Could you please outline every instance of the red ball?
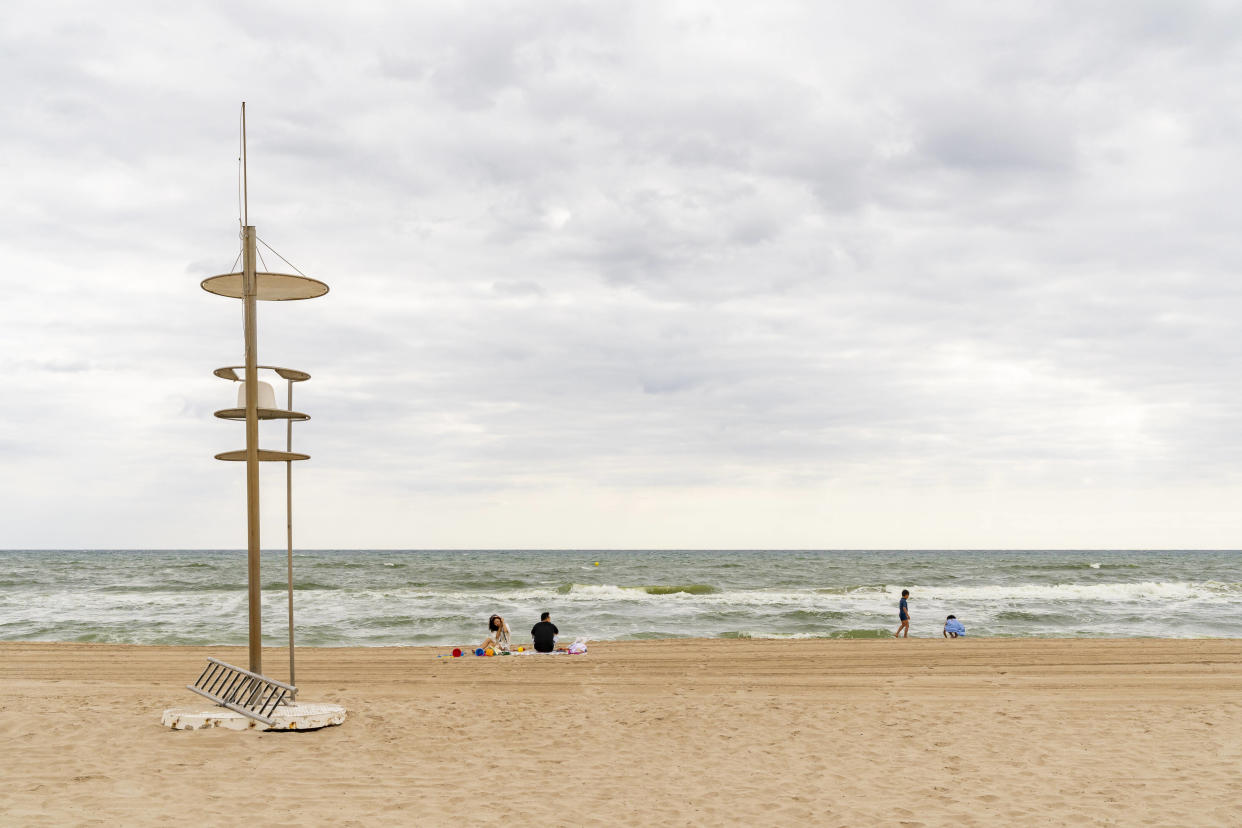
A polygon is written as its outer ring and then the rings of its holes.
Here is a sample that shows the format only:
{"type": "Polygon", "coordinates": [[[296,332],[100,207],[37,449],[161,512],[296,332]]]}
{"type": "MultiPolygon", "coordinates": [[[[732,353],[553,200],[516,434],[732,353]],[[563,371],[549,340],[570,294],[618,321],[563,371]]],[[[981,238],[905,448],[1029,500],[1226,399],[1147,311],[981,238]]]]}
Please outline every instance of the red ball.
{"type": "Polygon", "coordinates": [[[455,658],[462,656],[462,652],[459,648],[455,648],[452,652],[452,656],[455,658]]]}

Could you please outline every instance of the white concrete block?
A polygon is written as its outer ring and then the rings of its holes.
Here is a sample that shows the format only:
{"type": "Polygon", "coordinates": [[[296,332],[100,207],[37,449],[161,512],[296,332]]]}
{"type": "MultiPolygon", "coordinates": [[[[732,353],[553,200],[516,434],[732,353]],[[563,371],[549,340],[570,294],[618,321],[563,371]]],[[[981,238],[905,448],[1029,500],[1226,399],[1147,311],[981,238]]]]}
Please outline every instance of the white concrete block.
{"type": "Polygon", "coordinates": [[[162,718],[162,724],[173,729],[192,730],[211,728],[222,728],[234,730],[298,731],[318,729],[343,723],[346,717],[346,709],[340,705],[321,703],[296,702],[289,705],[282,705],[269,717],[275,720],[275,725],[269,726],[231,710],[219,706],[199,705],[165,709],[162,718]]]}

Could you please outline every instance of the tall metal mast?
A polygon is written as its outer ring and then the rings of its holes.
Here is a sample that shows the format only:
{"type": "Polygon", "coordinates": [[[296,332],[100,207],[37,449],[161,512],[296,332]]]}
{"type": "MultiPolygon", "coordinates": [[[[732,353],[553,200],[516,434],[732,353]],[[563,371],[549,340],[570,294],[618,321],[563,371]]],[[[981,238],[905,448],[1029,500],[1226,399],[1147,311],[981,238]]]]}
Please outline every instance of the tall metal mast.
{"type": "Polygon", "coordinates": [[[308,420],[308,415],[292,410],[292,384],[289,391],[289,409],[277,408],[270,384],[258,381],[258,370],[271,370],[291,383],[309,380],[311,374],[293,369],[257,364],[257,301],[284,301],[310,299],[325,295],[329,289],[325,283],[301,274],[278,273],[258,270],[257,229],[248,223],[248,188],[245,107],[242,103],[242,214],[243,266],[241,271],[209,277],[201,283],[204,290],[225,297],[244,300],[244,365],[216,369],[213,373],[220,378],[241,383],[245,401],[239,399],[237,407],[215,412],[215,416],[226,420],[245,421],[246,441],[244,449],[217,454],[216,459],[246,462],[247,522],[247,567],[249,671],[262,676],[262,579],[261,574],[259,469],[262,462],[285,462],[287,475],[287,516],[290,642],[290,685],[293,681],[292,541],[292,499],[291,462],[309,459],[308,455],[292,452],[292,427],[286,429],[286,451],[260,449],[258,422],[262,420],[284,419],[290,422],[308,420]]]}
{"type": "Polygon", "coordinates": [[[248,225],[248,178],[245,130],[245,102],[242,107],[243,217],[243,280],[245,363],[244,368],[245,393],[248,568],[248,613],[249,671],[262,675],[261,573],[260,544],[260,517],[257,354],[256,337],[256,306],[257,292],[255,227],[248,225]]]}

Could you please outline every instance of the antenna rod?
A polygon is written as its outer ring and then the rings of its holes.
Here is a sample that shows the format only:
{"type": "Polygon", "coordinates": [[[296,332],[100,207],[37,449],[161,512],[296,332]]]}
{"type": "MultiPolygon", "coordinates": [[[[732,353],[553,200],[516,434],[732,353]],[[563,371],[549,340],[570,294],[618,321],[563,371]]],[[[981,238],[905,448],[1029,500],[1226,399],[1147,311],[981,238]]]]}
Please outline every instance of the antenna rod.
{"type": "Polygon", "coordinates": [[[241,106],[242,108],[242,151],[243,173],[243,225],[248,225],[248,185],[247,164],[246,135],[245,102],[243,101],[241,106]]]}

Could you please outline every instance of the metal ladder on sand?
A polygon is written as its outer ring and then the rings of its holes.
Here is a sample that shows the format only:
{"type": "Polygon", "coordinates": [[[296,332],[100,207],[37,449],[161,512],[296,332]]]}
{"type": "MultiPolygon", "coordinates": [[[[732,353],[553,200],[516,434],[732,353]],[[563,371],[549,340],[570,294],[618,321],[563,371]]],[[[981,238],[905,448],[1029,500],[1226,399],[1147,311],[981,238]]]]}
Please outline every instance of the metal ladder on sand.
{"type": "Polygon", "coordinates": [[[289,704],[285,697],[295,698],[297,691],[295,687],[231,665],[208,656],[208,665],[194,683],[185,686],[191,691],[229,709],[270,726],[276,724],[272,716],[279,704],[289,704]]]}

